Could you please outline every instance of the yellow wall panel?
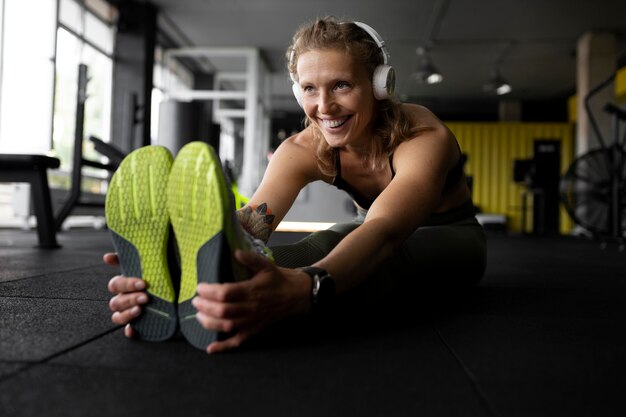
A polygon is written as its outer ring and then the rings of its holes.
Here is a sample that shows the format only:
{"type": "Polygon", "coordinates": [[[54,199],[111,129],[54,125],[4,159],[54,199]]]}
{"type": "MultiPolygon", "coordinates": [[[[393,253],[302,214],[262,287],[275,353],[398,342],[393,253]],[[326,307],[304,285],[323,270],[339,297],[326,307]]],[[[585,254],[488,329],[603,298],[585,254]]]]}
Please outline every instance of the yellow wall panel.
{"type": "Polygon", "coordinates": [[[577,104],[577,95],[573,95],[567,100],[568,116],[568,118],[569,122],[574,123],[577,121],[577,111],[578,113],[577,104]]]}
{"type": "MultiPolygon", "coordinates": [[[[465,167],[466,173],[473,177],[473,187],[472,198],[483,213],[501,214],[507,216],[507,230],[520,233],[522,226],[522,200],[526,187],[513,181],[513,168],[515,159],[532,159],[534,139],[549,139],[561,141],[561,174],[565,172],[573,160],[573,125],[569,123],[533,123],[511,122],[478,123],[470,122],[448,122],[446,123],[456,136],[464,153],[468,154],[468,161],[465,167]]],[[[572,227],[571,220],[561,206],[560,215],[560,233],[568,233],[572,227]]],[[[532,230],[532,197],[530,194],[525,226],[527,232],[532,230]]]]}
{"type": "Polygon", "coordinates": [[[621,102],[626,101],[626,67],[624,67],[617,71],[615,83],[615,93],[617,100],[621,102]]]}

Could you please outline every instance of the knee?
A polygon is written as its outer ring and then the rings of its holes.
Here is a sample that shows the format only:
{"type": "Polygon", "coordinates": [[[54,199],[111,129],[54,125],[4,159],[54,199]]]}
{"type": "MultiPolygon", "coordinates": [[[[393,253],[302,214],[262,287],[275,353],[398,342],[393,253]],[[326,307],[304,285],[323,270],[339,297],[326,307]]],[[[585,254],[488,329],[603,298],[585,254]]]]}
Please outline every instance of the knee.
{"type": "Polygon", "coordinates": [[[316,251],[320,255],[323,257],[332,251],[335,247],[346,235],[332,230],[322,230],[324,231],[319,231],[312,234],[306,238],[308,245],[312,251],[316,251]]]}
{"type": "Polygon", "coordinates": [[[276,264],[282,267],[293,268],[301,267],[310,265],[318,261],[327,255],[339,242],[345,236],[336,232],[325,230],[323,231],[315,232],[295,243],[291,244],[271,247],[276,264]]]}

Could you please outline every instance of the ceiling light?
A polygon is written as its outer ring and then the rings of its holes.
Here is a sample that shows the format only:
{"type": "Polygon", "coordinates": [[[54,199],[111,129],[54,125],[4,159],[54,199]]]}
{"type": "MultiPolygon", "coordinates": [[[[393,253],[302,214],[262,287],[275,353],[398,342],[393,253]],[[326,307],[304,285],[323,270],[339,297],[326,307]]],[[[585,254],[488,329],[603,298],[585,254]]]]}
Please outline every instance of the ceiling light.
{"type": "Polygon", "coordinates": [[[418,58],[417,70],[412,74],[418,83],[423,84],[435,84],[439,83],[443,81],[443,76],[433,64],[429,56],[426,51],[424,47],[418,47],[416,51],[418,58]]]}
{"type": "Polygon", "coordinates": [[[499,95],[504,95],[509,93],[513,90],[512,89],[509,83],[503,82],[503,83],[499,85],[496,89],[496,94],[499,95]]]}
{"type": "Polygon", "coordinates": [[[499,69],[495,69],[490,79],[483,85],[483,89],[486,93],[500,95],[504,95],[510,93],[512,90],[510,83],[501,75],[499,69]]]}

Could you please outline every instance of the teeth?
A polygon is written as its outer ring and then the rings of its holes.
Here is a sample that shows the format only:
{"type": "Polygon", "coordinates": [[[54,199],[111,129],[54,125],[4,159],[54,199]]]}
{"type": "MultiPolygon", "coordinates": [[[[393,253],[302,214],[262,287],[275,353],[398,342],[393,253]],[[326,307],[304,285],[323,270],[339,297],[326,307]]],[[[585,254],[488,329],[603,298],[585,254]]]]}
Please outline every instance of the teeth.
{"type": "Polygon", "coordinates": [[[348,118],[346,116],[345,118],[332,120],[322,119],[322,124],[326,127],[330,128],[334,128],[338,127],[342,125],[346,122],[348,118]]]}

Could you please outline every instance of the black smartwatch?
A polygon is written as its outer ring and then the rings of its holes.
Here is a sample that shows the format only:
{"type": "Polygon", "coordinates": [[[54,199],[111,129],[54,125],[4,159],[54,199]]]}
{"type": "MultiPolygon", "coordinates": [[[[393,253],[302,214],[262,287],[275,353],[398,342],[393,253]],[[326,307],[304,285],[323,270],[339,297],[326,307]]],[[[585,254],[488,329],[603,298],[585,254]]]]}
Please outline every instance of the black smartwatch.
{"type": "Polygon", "coordinates": [[[335,282],[331,275],[328,272],[321,268],[315,267],[304,267],[300,269],[307,273],[312,278],[311,303],[311,308],[312,312],[317,312],[325,310],[331,305],[333,304],[335,293],[335,282]]]}

